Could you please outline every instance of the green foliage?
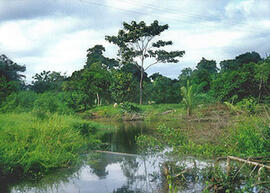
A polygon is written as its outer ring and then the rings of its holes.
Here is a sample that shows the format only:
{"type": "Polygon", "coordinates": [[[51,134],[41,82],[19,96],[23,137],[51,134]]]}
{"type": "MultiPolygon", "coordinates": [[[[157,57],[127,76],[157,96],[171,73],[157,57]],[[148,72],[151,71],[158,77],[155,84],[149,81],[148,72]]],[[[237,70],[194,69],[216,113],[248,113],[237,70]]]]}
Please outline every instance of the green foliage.
{"type": "Polygon", "coordinates": [[[204,58],[202,58],[200,62],[197,64],[196,68],[192,73],[191,75],[192,83],[196,85],[197,89],[195,90],[198,92],[206,92],[210,90],[211,81],[212,81],[217,72],[216,62],[213,60],[208,60],[204,58]]]}
{"type": "Polygon", "coordinates": [[[62,84],[66,78],[65,75],[60,75],[62,74],[58,72],[44,71],[39,74],[35,74],[35,76],[31,77],[35,80],[33,80],[31,85],[30,86],[31,90],[32,90],[38,93],[43,93],[47,91],[61,91],[62,84]]]}
{"type": "Polygon", "coordinates": [[[254,114],[256,110],[257,103],[254,98],[247,98],[245,99],[244,99],[236,104],[236,106],[240,108],[242,110],[250,114],[254,114]]]}
{"type": "Polygon", "coordinates": [[[78,131],[79,131],[82,136],[89,136],[90,134],[94,134],[98,131],[97,130],[96,126],[90,123],[86,122],[77,122],[79,123],[75,123],[73,126],[73,128],[78,131]]]}
{"type": "Polygon", "coordinates": [[[146,97],[148,100],[149,101],[153,101],[158,104],[161,103],[178,103],[181,99],[181,93],[180,95],[179,90],[180,88],[179,83],[176,79],[172,80],[173,79],[168,78],[157,73],[155,75],[154,73],[151,77],[153,81],[144,85],[145,89],[146,97]]]}
{"type": "Polygon", "coordinates": [[[189,82],[188,82],[186,87],[182,87],[181,90],[182,95],[183,97],[183,101],[185,105],[187,111],[187,115],[190,116],[192,114],[192,110],[194,103],[193,105],[194,98],[194,94],[193,90],[192,85],[189,85],[189,82]]]}
{"type": "Polygon", "coordinates": [[[120,103],[119,107],[122,111],[123,112],[128,113],[139,112],[140,110],[141,109],[136,106],[128,102],[126,102],[121,104],[120,103]]]}
{"type": "Polygon", "coordinates": [[[194,100],[194,104],[196,105],[205,104],[207,105],[216,103],[217,102],[218,102],[217,98],[215,98],[213,92],[209,91],[208,93],[202,93],[196,94],[196,96],[194,100]]]}
{"type": "Polygon", "coordinates": [[[127,102],[136,102],[137,98],[138,99],[137,95],[138,89],[137,84],[134,79],[131,73],[128,73],[120,71],[114,71],[112,74],[112,81],[110,86],[110,90],[112,98],[113,98],[114,102],[120,103],[127,102]]]}
{"type": "Polygon", "coordinates": [[[12,112],[17,111],[15,112],[31,111],[34,107],[34,103],[38,96],[36,93],[29,91],[24,91],[17,93],[13,93],[7,97],[5,101],[2,103],[1,107],[1,111],[6,112],[12,112]]]}
{"type": "Polygon", "coordinates": [[[264,102],[269,102],[269,94],[270,86],[269,88],[270,72],[270,57],[268,57],[263,61],[261,62],[256,65],[255,74],[255,80],[257,81],[258,85],[259,92],[258,101],[261,102],[263,98],[264,102]]]}
{"type": "Polygon", "coordinates": [[[225,101],[224,103],[229,109],[232,113],[240,113],[241,112],[239,107],[232,104],[233,103],[227,102],[225,101]]]}
{"type": "Polygon", "coordinates": [[[135,138],[137,146],[138,146],[138,151],[142,154],[153,154],[157,152],[159,152],[164,149],[164,144],[163,144],[156,138],[152,136],[146,135],[140,135],[135,138]]]}
{"type": "Polygon", "coordinates": [[[96,45],[93,47],[88,49],[87,52],[87,59],[86,66],[88,66],[88,67],[95,63],[100,63],[106,66],[106,68],[111,69],[120,65],[118,63],[116,60],[108,58],[103,55],[103,52],[105,52],[105,48],[101,45],[96,45]]]}
{"type": "Polygon", "coordinates": [[[116,36],[106,36],[105,39],[110,42],[118,46],[119,50],[118,54],[125,63],[132,63],[136,65],[141,72],[140,77],[140,104],[142,104],[143,88],[143,80],[144,72],[152,66],[159,62],[166,63],[178,63],[178,58],[183,56],[185,52],[183,51],[171,51],[169,52],[162,49],[164,46],[172,45],[172,41],[168,41],[158,40],[153,43],[153,39],[158,36],[163,32],[168,29],[169,25],[160,25],[158,21],[154,21],[154,22],[147,26],[144,20],[138,23],[135,21],[133,21],[129,24],[125,22],[123,24],[123,29],[119,30],[118,35],[116,36]],[[149,64],[145,67],[145,60],[150,58],[154,62],[149,64]]]}
{"type": "Polygon", "coordinates": [[[268,91],[265,85],[265,81],[269,75],[269,71],[267,67],[263,63],[267,63],[267,59],[263,62],[259,54],[255,52],[250,53],[246,53],[238,56],[233,60],[228,60],[220,62],[221,68],[221,72],[217,74],[216,78],[211,82],[211,88],[214,92],[219,100],[226,101],[231,100],[234,95],[238,95],[238,101],[242,100],[242,99],[251,97],[260,99],[263,98],[268,91]],[[264,71],[264,73],[261,72],[264,71]]]}
{"type": "Polygon", "coordinates": [[[40,109],[34,109],[32,112],[33,117],[35,117],[37,121],[41,120],[42,121],[46,119],[48,119],[49,116],[48,113],[47,113],[44,111],[40,109]]]}
{"type": "Polygon", "coordinates": [[[85,111],[87,107],[91,106],[95,104],[98,106],[102,104],[102,101],[110,100],[109,88],[111,80],[111,75],[109,71],[101,64],[103,63],[94,63],[90,65],[86,65],[83,69],[79,71],[75,71],[72,75],[69,82],[68,81],[64,87],[64,90],[74,92],[76,93],[78,99],[82,99],[82,104],[85,108],[85,111]]]}
{"type": "Polygon", "coordinates": [[[206,188],[204,190],[205,193],[208,191],[213,192],[224,192],[226,193],[235,192],[240,188],[238,188],[241,184],[241,177],[239,172],[237,171],[239,170],[232,170],[230,174],[231,175],[227,175],[223,168],[219,167],[214,167],[210,166],[212,167],[208,167],[203,170],[203,175],[207,184],[206,188]]]}
{"type": "Polygon", "coordinates": [[[18,91],[22,86],[24,84],[22,80],[25,76],[20,73],[24,72],[26,69],[26,67],[24,66],[19,65],[14,62],[6,56],[4,55],[0,55],[0,106],[1,104],[1,103],[5,98],[6,97],[13,92],[18,91]]]}
{"type": "Polygon", "coordinates": [[[220,62],[221,70],[222,73],[228,71],[234,71],[238,70],[245,64],[252,63],[250,62],[257,63],[262,60],[259,54],[255,52],[248,52],[246,53],[245,53],[235,57],[235,59],[225,60],[220,62]]]}
{"type": "Polygon", "coordinates": [[[190,68],[184,68],[181,72],[179,76],[178,77],[181,88],[183,86],[186,86],[188,81],[190,82],[191,81],[192,69],[190,68]]]}
{"type": "MultiPolygon", "coordinates": [[[[183,105],[184,104],[157,104],[145,105],[141,105],[130,103],[132,105],[139,109],[135,110],[135,112],[140,114],[146,121],[155,120],[174,120],[179,119],[179,118],[185,111],[183,105]],[[162,114],[167,111],[171,112],[167,114],[162,114]]],[[[109,118],[113,120],[121,120],[124,112],[120,107],[119,109],[119,105],[105,105],[107,106],[102,106],[96,107],[84,112],[83,116],[87,117],[92,116],[102,118],[109,118]]]]}
{"type": "Polygon", "coordinates": [[[24,114],[0,114],[0,123],[1,127],[0,132],[0,168],[4,175],[16,175],[20,176],[24,175],[36,177],[44,174],[56,168],[63,167],[67,167],[76,163],[82,152],[85,151],[89,144],[94,148],[96,143],[99,143],[92,134],[93,128],[89,122],[89,124],[71,116],[66,116],[54,114],[50,116],[44,121],[35,119],[31,114],[26,113],[24,114]],[[75,124],[88,125],[87,128],[89,137],[85,138],[78,129],[73,127],[75,124]]]}
{"type": "Polygon", "coordinates": [[[157,129],[155,135],[156,136],[151,136],[141,135],[136,138],[136,143],[138,146],[141,152],[157,152],[162,151],[165,147],[169,147],[176,148],[186,143],[187,143],[187,139],[185,135],[178,129],[169,128],[164,125],[160,125],[157,129]]]}
{"type": "Polygon", "coordinates": [[[265,123],[263,119],[255,117],[250,117],[243,119],[240,123],[236,124],[231,130],[230,138],[228,138],[228,153],[234,155],[251,155],[255,156],[262,155],[268,155],[269,153],[270,147],[269,134],[269,126],[265,123]]]}
{"type": "Polygon", "coordinates": [[[5,112],[29,112],[34,111],[34,113],[41,112],[45,112],[54,113],[56,112],[62,114],[69,114],[73,113],[73,110],[71,104],[69,104],[70,100],[69,99],[69,94],[67,93],[61,93],[47,92],[42,94],[38,94],[34,92],[30,91],[21,91],[23,92],[14,93],[7,97],[7,98],[3,103],[1,106],[0,111],[5,112]]]}

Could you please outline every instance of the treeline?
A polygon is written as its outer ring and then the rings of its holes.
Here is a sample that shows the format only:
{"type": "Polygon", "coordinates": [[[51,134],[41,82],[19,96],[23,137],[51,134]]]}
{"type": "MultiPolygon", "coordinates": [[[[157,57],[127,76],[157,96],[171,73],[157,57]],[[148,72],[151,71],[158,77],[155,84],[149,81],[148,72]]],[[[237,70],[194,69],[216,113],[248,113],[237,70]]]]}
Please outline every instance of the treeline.
{"type": "Polygon", "coordinates": [[[26,84],[23,80],[26,67],[17,64],[4,55],[0,55],[0,103],[2,111],[7,111],[16,109],[37,109],[41,107],[47,111],[53,112],[57,112],[83,111],[97,105],[130,102],[143,104],[152,103],[178,103],[182,101],[181,88],[191,84],[197,103],[210,103],[218,101],[226,101],[232,103],[238,102],[245,99],[258,103],[262,102],[269,103],[270,97],[269,98],[270,86],[269,82],[270,74],[270,57],[262,58],[257,52],[248,52],[227,60],[221,61],[218,68],[216,61],[203,58],[196,66],[194,70],[187,68],[183,69],[177,79],[171,79],[158,73],[148,76],[146,70],[150,67],[158,63],[177,63],[181,57],[185,54],[185,51],[167,51],[162,48],[172,45],[172,41],[154,40],[164,31],[168,29],[168,25],[160,25],[157,20],[147,26],[144,21],[138,22],[133,21],[129,24],[124,22],[123,27],[116,36],[106,36],[105,40],[118,46],[118,59],[110,58],[104,56],[105,48],[101,45],[97,45],[87,50],[87,58],[86,63],[81,70],[73,72],[71,76],[67,76],[58,72],[44,71],[34,76],[31,84],[26,84]],[[19,91],[25,91],[20,94],[19,91]]]}
{"type": "MultiPolygon", "coordinates": [[[[6,56],[1,54],[0,61],[0,94],[2,110],[7,111],[13,110],[16,108],[28,109],[41,108],[51,112],[57,111],[64,112],[85,110],[97,105],[130,102],[139,103],[139,87],[140,71],[134,64],[130,63],[120,65],[117,60],[108,58],[103,55],[105,48],[101,45],[97,45],[87,51],[87,61],[83,69],[73,72],[71,76],[67,76],[57,72],[44,71],[34,76],[31,84],[25,84],[22,73],[25,71],[25,66],[18,65],[6,56]]],[[[194,70],[187,68],[183,69],[177,79],[171,79],[158,73],[148,76],[145,72],[144,77],[144,103],[177,103],[181,102],[181,95],[180,88],[187,85],[188,80],[192,85],[196,94],[196,98],[202,102],[209,103],[217,101],[222,101],[237,102],[243,99],[249,98],[257,102],[269,103],[269,99],[270,86],[269,82],[270,74],[270,57],[264,59],[256,52],[249,52],[240,55],[232,59],[221,61],[218,69],[216,61],[202,58],[194,70]]]]}

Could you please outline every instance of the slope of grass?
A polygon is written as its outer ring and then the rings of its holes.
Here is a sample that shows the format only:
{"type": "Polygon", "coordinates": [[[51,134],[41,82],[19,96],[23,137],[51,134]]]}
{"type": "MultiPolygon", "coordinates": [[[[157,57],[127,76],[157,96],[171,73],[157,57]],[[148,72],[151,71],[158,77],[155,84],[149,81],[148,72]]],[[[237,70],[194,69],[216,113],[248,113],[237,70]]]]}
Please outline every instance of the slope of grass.
{"type": "MultiPolygon", "coordinates": [[[[143,152],[150,151],[160,151],[167,147],[171,147],[173,149],[173,153],[180,156],[187,155],[209,157],[226,156],[230,155],[242,157],[247,157],[270,156],[270,128],[266,119],[261,116],[250,116],[242,115],[228,121],[232,122],[230,124],[215,128],[214,125],[206,127],[206,131],[203,127],[198,127],[190,130],[178,128],[170,128],[162,126],[158,128],[156,134],[152,136],[140,135],[136,140],[140,148],[143,152]],[[213,133],[205,134],[208,130],[213,133]]],[[[215,124],[219,124],[216,121],[215,124]]]]}
{"type": "Polygon", "coordinates": [[[74,116],[52,114],[42,117],[36,115],[31,113],[25,113],[17,114],[13,113],[5,114],[0,114],[0,174],[5,175],[26,176],[32,176],[34,177],[42,175],[55,168],[71,166],[77,162],[80,155],[89,148],[96,148],[100,143],[96,136],[96,129],[99,125],[84,121],[74,116]]]}
{"type": "Polygon", "coordinates": [[[113,105],[101,106],[97,107],[83,113],[82,116],[89,118],[103,118],[108,119],[121,120],[123,116],[127,116],[129,114],[137,114],[143,117],[145,121],[146,120],[163,119],[169,120],[178,119],[179,119],[179,116],[185,114],[185,112],[183,104],[157,104],[145,105],[141,105],[130,103],[129,105],[133,106],[138,110],[133,112],[132,111],[128,111],[125,109],[120,105],[118,105],[114,107],[113,105]]]}

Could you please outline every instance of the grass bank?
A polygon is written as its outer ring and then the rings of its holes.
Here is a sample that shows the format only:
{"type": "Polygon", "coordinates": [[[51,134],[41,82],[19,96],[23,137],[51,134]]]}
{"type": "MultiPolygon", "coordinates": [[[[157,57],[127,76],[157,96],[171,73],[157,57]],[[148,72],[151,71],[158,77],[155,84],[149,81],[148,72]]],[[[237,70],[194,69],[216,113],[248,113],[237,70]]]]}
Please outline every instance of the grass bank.
{"type": "Polygon", "coordinates": [[[142,105],[131,103],[123,103],[125,104],[115,105],[117,106],[112,105],[102,106],[96,107],[85,112],[81,114],[84,118],[96,119],[96,118],[116,120],[154,120],[158,119],[165,120],[172,120],[179,119],[183,114],[184,116],[185,112],[183,104],[160,104],[142,105]]]}
{"type": "Polygon", "coordinates": [[[240,115],[225,121],[226,125],[223,120],[215,121],[211,121],[206,124],[202,122],[202,127],[192,127],[195,125],[189,124],[190,128],[169,128],[163,125],[158,128],[156,134],[153,136],[140,135],[136,140],[142,152],[151,151],[159,151],[167,147],[171,147],[174,155],[190,155],[200,157],[212,157],[234,155],[234,156],[247,157],[270,156],[270,128],[268,124],[270,122],[265,117],[256,115],[249,116],[245,115],[240,115]]]}
{"type": "Polygon", "coordinates": [[[83,120],[78,117],[69,115],[49,114],[21,113],[1,113],[0,118],[0,176],[14,176],[18,177],[23,176],[39,177],[56,168],[73,166],[79,160],[79,156],[88,149],[96,148],[101,144],[97,137],[102,134],[97,129],[105,126],[88,121],[83,120]]]}

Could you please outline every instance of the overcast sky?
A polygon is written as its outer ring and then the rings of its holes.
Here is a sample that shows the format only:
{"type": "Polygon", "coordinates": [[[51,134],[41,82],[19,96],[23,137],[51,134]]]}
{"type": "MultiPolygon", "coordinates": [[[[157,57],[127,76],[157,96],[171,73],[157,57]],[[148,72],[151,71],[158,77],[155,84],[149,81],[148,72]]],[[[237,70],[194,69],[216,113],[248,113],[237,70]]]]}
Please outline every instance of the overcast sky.
{"type": "Polygon", "coordinates": [[[169,50],[185,50],[186,54],[175,64],[159,64],[149,69],[148,74],[159,72],[164,75],[173,78],[177,78],[183,68],[188,67],[194,68],[201,58],[212,59],[218,62],[224,59],[233,58],[237,55],[250,51],[258,51],[263,58],[270,53],[270,0],[0,0],[0,54],[4,54],[19,64],[26,65],[26,73],[28,83],[34,74],[46,70],[65,72],[69,75],[74,71],[82,68],[86,59],[86,50],[97,44],[103,44],[106,49],[105,56],[116,57],[117,47],[108,43],[104,39],[105,35],[116,35],[123,22],[138,21],[144,20],[148,24],[157,19],[162,24],[169,24],[169,28],[160,38],[173,41],[174,45],[169,50]]]}

